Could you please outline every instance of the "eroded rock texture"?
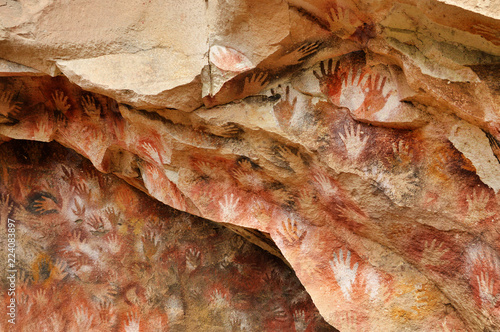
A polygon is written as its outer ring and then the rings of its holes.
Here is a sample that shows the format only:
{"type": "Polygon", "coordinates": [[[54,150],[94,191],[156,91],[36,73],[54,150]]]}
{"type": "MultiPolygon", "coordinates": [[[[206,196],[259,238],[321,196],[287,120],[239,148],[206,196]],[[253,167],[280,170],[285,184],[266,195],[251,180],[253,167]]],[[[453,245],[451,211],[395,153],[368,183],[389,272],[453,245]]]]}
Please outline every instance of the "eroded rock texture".
{"type": "MultiPolygon", "coordinates": [[[[1,184],[2,228],[7,224],[7,216],[16,222],[18,284],[17,288],[18,312],[16,325],[12,326],[3,319],[0,325],[2,331],[276,331],[333,330],[322,319],[307,293],[293,273],[283,262],[223,227],[165,206],[113,176],[100,173],[79,155],[54,143],[12,141],[1,146],[2,159],[0,167],[10,175],[1,184]]],[[[6,287],[2,287],[4,303],[10,303],[6,287]]],[[[6,262],[9,252],[2,250],[2,261],[6,262]]]]}
{"type": "MultiPolygon", "coordinates": [[[[35,4],[23,1],[7,1],[0,9],[3,25],[0,44],[0,57],[4,58],[0,103],[2,140],[56,141],[86,157],[102,173],[112,173],[168,206],[225,224],[291,265],[325,320],[340,331],[492,331],[500,329],[500,220],[498,194],[500,187],[500,72],[500,4],[496,1],[320,1],[257,1],[253,0],[169,2],[123,0],[111,2],[89,0],[84,3],[46,0],[35,4]]],[[[10,171],[3,169],[4,182],[10,171]]]]}

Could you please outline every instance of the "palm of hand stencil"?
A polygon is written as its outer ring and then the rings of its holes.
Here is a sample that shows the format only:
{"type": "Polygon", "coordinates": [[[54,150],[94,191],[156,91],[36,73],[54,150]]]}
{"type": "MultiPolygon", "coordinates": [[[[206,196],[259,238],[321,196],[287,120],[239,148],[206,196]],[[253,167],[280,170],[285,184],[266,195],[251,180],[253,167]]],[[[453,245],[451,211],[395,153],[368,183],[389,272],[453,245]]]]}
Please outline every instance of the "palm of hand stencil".
{"type": "Polygon", "coordinates": [[[479,189],[473,189],[471,194],[466,194],[467,207],[467,213],[464,219],[464,223],[469,226],[475,226],[481,221],[488,218],[492,217],[496,213],[488,210],[487,206],[490,200],[490,195],[488,191],[479,189]]]}
{"type": "Polygon", "coordinates": [[[325,67],[325,62],[320,62],[320,74],[316,71],[313,72],[319,82],[321,92],[336,106],[348,108],[352,114],[359,118],[378,118],[375,114],[385,109],[387,105],[391,106],[397,100],[394,87],[391,83],[390,78],[383,69],[372,69],[353,59],[346,57],[337,61],[334,69],[332,71],[333,63],[333,59],[329,59],[325,67]]]}
{"type": "Polygon", "coordinates": [[[14,93],[11,91],[5,91],[0,94],[0,114],[4,117],[15,116],[21,109],[21,102],[13,102],[14,97],[14,93]]]}
{"type": "Polygon", "coordinates": [[[363,88],[364,92],[364,97],[363,102],[360,107],[356,109],[355,114],[362,114],[366,116],[372,115],[383,109],[388,101],[390,96],[393,95],[394,91],[390,90],[384,93],[384,88],[387,82],[387,77],[383,77],[379,74],[369,75],[369,76],[363,88]]]}
{"type": "Polygon", "coordinates": [[[348,249],[345,261],[343,255],[343,251],[344,250],[340,249],[338,255],[335,252],[333,255],[334,259],[330,261],[330,265],[334,273],[336,281],[340,288],[345,299],[349,300],[351,299],[352,287],[355,281],[357,274],[359,263],[355,263],[351,268],[351,253],[348,249]]]}
{"type": "Polygon", "coordinates": [[[359,124],[355,130],[354,126],[351,123],[350,126],[344,125],[344,130],[345,134],[339,133],[339,135],[346,148],[348,157],[353,160],[356,160],[364,149],[369,137],[368,135],[362,136],[361,128],[359,124]]]}
{"type": "Polygon", "coordinates": [[[431,265],[435,266],[444,264],[443,257],[448,251],[449,253],[449,248],[445,247],[443,241],[438,244],[436,239],[434,239],[429,245],[429,241],[425,241],[424,245],[424,249],[422,255],[421,263],[425,265],[431,265]]]}
{"type": "Polygon", "coordinates": [[[56,110],[64,114],[68,113],[67,112],[71,107],[68,103],[68,96],[64,96],[66,95],[61,91],[57,90],[52,95],[53,102],[56,110]]]}
{"type": "Polygon", "coordinates": [[[342,38],[350,37],[362,23],[362,22],[357,16],[351,9],[342,7],[337,5],[336,8],[331,8],[330,14],[327,18],[330,30],[335,33],[342,38]]]}
{"type": "Polygon", "coordinates": [[[237,214],[238,203],[239,203],[240,198],[235,199],[234,194],[229,194],[231,195],[226,194],[224,197],[223,201],[219,202],[219,204],[221,216],[222,221],[227,222],[229,222],[233,220],[237,214]]]}
{"type": "Polygon", "coordinates": [[[479,275],[476,275],[477,285],[478,283],[479,294],[484,306],[487,305],[494,307],[497,303],[500,297],[500,294],[495,295],[494,291],[495,281],[494,277],[488,272],[481,271],[479,275]]]}

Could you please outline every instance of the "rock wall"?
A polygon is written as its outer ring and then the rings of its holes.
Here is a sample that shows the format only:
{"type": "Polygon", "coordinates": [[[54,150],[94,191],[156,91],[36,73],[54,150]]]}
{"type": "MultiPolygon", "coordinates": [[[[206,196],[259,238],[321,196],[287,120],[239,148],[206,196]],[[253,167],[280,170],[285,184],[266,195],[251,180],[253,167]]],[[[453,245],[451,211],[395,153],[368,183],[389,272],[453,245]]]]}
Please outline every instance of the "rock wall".
{"type": "MultiPolygon", "coordinates": [[[[319,314],[307,293],[291,270],[282,261],[243,239],[226,228],[163,205],[113,176],[100,173],[87,160],[55,143],[49,144],[25,141],[12,141],[1,146],[2,159],[0,166],[9,175],[1,183],[2,227],[7,224],[6,216],[14,221],[16,231],[17,307],[16,324],[12,325],[2,318],[0,328],[4,331],[215,331],[315,330],[333,331],[319,314]]],[[[8,287],[2,287],[2,303],[9,303],[8,287]]],[[[1,250],[2,261],[7,263],[10,251],[1,250]]]]}
{"type": "MultiPolygon", "coordinates": [[[[327,323],[342,331],[492,331],[500,329],[500,221],[498,192],[500,188],[500,3],[493,1],[320,1],[194,1],[189,3],[121,0],[72,2],[47,0],[34,4],[27,1],[6,1],[0,8],[0,17],[4,18],[0,42],[1,71],[0,136],[5,142],[15,139],[57,142],[87,158],[102,173],[112,173],[166,205],[223,224],[278,257],[291,266],[327,323]]],[[[4,181],[10,172],[4,167],[4,181]]]]}

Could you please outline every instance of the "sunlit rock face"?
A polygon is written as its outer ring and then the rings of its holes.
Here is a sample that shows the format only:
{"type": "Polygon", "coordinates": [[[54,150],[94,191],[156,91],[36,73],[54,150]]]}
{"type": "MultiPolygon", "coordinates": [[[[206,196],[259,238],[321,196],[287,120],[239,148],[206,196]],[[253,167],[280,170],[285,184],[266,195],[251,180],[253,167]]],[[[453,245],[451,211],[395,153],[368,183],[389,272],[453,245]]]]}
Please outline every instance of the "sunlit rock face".
{"type": "MultiPolygon", "coordinates": [[[[500,330],[500,229],[498,192],[500,188],[500,3],[496,1],[287,1],[193,1],[188,3],[148,1],[119,1],[57,2],[48,0],[36,4],[9,0],[1,7],[0,62],[0,137],[3,142],[14,140],[55,141],[87,158],[99,172],[113,174],[167,206],[226,225],[281,259],[293,269],[325,320],[340,331],[491,331],[500,330]]],[[[5,182],[12,170],[5,166],[2,173],[5,182]]],[[[220,283],[227,286],[230,282],[221,275],[220,283]]],[[[306,324],[303,330],[317,328],[306,324]]]]}

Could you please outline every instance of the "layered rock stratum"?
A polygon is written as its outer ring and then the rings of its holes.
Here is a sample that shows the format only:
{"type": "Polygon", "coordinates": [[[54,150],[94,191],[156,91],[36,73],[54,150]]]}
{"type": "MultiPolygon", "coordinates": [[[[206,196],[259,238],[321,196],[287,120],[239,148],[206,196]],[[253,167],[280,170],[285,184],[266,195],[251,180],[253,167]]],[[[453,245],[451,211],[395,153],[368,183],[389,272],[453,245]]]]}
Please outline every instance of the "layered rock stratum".
{"type": "MultiPolygon", "coordinates": [[[[340,331],[495,331],[500,329],[500,146],[500,1],[412,0],[388,1],[265,0],[203,1],[18,1],[0,1],[0,139],[5,146],[13,140],[54,141],[88,159],[100,173],[112,174],[163,204],[226,226],[279,258],[293,270],[326,322],[340,331]]],[[[17,160],[11,161],[13,150],[5,147],[2,153],[2,220],[29,208],[31,190],[43,191],[41,209],[56,203],[49,211],[80,211],[91,182],[73,183],[72,195],[57,193],[57,186],[36,187],[21,182],[18,189],[28,193],[15,196],[17,209],[9,209],[17,160]]],[[[307,323],[316,309],[287,302],[274,309],[278,321],[288,317],[289,327],[266,325],[268,330],[314,330],[323,323],[307,323]]],[[[220,291],[206,295],[239,312],[243,310],[220,291]]],[[[96,223],[83,219],[83,240],[94,235],[96,223]]],[[[176,262],[178,271],[185,262],[197,255],[196,250],[176,262]]],[[[111,223],[103,222],[100,232],[118,232],[111,223]]],[[[231,328],[247,329],[239,317],[231,328]]],[[[230,285],[227,275],[220,276],[220,283],[230,285]]],[[[110,190],[97,181],[96,190],[110,190]]],[[[158,265],[145,252],[142,258],[158,265]]],[[[258,261],[264,271],[269,268],[264,261],[258,261]]],[[[72,265],[66,271],[77,276],[72,265]]],[[[179,281],[178,288],[189,287],[179,281]]]]}

